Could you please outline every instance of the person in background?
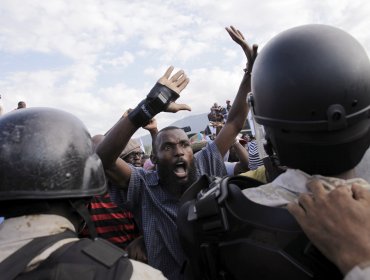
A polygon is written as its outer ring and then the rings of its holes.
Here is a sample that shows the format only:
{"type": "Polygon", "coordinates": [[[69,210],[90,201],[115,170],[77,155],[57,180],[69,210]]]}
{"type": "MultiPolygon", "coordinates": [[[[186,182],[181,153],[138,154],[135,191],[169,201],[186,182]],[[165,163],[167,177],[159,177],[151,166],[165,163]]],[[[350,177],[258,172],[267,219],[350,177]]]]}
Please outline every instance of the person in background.
{"type": "Polygon", "coordinates": [[[129,143],[127,145],[120,155],[119,157],[125,161],[126,162],[131,164],[136,167],[142,167],[142,158],[144,154],[144,152],[142,151],[140,143],[136,140],[134,139],[130,139],[129,143]]]}
{"type": "Polygon", "coordinates": [[[227,171],[227,175],[231,176],[233,175],[237,175],[241,173],[246,172],[249,170],[249,162],[248,153],[246,149],[239,141],[240,140],[235,140],[229,151],[228,161],[225,161],[225,166],[227,171]]]}
{"type": "Polygon", "coordinates": [[[145,163],[147,160],[150,160],[150,155],[145,154],[142,156],[141,163],[141,167],[145,168],[144,167],[145,163]]]}
{"type": "MultiPolygon", "coordinates": [[[[112,243],[122,249],[128,251],[129,257],[136,260],[146,263],[147,261],[145,247],[142,242],[141,234],[133,216],[133,214],[125,203],[118,205],[112,201],[110,191],[111,193],[113,183],[108,173],[104,173],[107,179],[108,190],[105,194],[94,196],[91,200],[88,206],[88,209],[98,237],[106,240],[112,243]]],[[[104,135],[95,135],[92,139],[95,147],[104,139],[104,135]]],[[[90,232],[88,227],[85,227],[80,234],[83,237],[91,237],[90,232]]],[[[122,160],[120,157],[118,160],[122,160]]]]}
{"type": "Polygon", "coordinates": [[[229,112],[231,108],[231,101],[230,100],[226,100],[226,108],[227,112],[229,112]]]}
{"type": "Polygon", "coordinates": [[[21,109],[26,108],[26,103],[23,101],[19,101],[17,105],[17,108],[15,109],[21,109]]]}
{"type": "Polygon", "coordinates": [[[260,157],[258,147],[257,141],[256,141],[255,137],[251,136],[250,135],[249,140],[247,143],[248,154],[249,160],[249,164],[248,166],[250,170],[255,170],[260,167],[263,166],[263,161],[260,157]]]}
{"type": "Polygon", "coordinates": [[[223,121],[226,122],[229,111],[231,107],[230,100],[226,100],[226,107],[221,107],[221,110],[220,111],[223,116],[223,121]]]}
{"type": "Polygon", "coordinates": [[[214,103],[212,107],[210,109],[210,113],[208,115],[208,119],[210,122],[214,122],[216,123],[220,122],[223,123],[224,119],[222,112],[222,107],[217,104],[219,103],[214,103]]]}

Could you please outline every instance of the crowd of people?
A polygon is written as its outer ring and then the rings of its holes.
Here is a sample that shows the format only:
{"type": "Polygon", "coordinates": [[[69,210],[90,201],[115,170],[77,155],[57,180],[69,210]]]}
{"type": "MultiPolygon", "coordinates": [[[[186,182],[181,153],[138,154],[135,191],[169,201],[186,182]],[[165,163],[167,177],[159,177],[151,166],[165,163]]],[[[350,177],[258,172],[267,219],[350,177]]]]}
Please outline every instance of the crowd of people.
{"type": "MultiPolygon", "coordinates": [[[[370,185],[366,180],[356,177],[355,169],[370,146],[370,61],[363,47],[349,34],[337,28],[323,25],[306,25],[287,30],[277,35],[257,54],[258,46],[248,44],[242,33],[232,26],[226,28],[227,34],[243,49],[247,62],[241,82],[232,104],[228,99],[225,107],[215,104],[210,108],[208,129],[190,138],[183,128],[171,126],[158,130],[155,115],[165,112],[191,111],[191,106],[177,102],[191,80],[183,70],[173,73],[173,66],[168,68],[144,99],[135,107],[127,111],[109,131],[92,137],[79,119],[64,111],[48,108],[27,108],[24,101],[19,102],[16,110],[0,116],[0,216],[5,218],[0,225],[0,274],[2,279],[245,279],[290,279],[291,275],[306,275],[300,279],[323,279],[323,275],[339,276],[348,279],[370,279],[370,223],[366,216],[370,211],[370,185]],[[294,228],[307,238],[333,266],[333,270],[305,263],[304,269],[298,265],[304,256],[292,261],[299,272],[268,262],[272,249],[268,248],[270,237],[261,229],[272,223],[278,229],[285,219],[273,220],[262,213],[273,213],[274,217],[285,217],[294,224],[294,228]],[[231,201],[253,216],[258,216],[262,226],[247,219],[239,221],[248,225],[248,237],[237,233],[242,227],[236,227],[235,239],[223,240],[229,229],[226,223],[217,223],[214,217],[226,218],[231,207],[214,212],[224,202],[235,186],[241,187],[238,198],[231,201]],[[152,136],[152,148],[148,156],[133,134],[142,127],[152,136]],[[209,215],[213,218],[202,225],[201,233],[206,232],[207,242],[197,242],[200,232],[179,232],[179,228],[191,228],[194,223],[209,215]],[[250,110],[257,125],[263,126],[263,134],[249,135],[242,132],[250,110]],[[220,249],[219,244],[239,242],[247,237],[250,247],[242,246],[231,253],[220,249]],[[200,206],[190,207],[184,220],[178,219],[179,209],[191,201],[200,206]],[[255,248],[259,251],[244,252],[244,248],[255,248]],[[199,258],[198,249],[205,254],[199,258]],[[259,152],[263,145],[265,150],[263,154],[259,152]]],[[[293,240],[283,240],[298,255],[305,255],[308,251],[293,240]]],[[[280,235],[274,234],[274,248],[281,243],[280,235]]]]}

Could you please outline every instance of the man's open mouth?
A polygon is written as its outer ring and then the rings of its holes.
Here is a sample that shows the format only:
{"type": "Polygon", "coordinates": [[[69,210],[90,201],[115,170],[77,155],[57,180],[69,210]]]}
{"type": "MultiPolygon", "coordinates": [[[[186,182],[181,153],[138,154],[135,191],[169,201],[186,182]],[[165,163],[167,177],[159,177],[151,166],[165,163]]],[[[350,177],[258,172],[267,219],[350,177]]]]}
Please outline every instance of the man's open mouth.
{"type": "Polygon", "coordinates": [[[185,162],[181,161],[180,161],[175,164],[174,172],[177,177],[186,177],[187,175],[187,164],[185,162]]]}

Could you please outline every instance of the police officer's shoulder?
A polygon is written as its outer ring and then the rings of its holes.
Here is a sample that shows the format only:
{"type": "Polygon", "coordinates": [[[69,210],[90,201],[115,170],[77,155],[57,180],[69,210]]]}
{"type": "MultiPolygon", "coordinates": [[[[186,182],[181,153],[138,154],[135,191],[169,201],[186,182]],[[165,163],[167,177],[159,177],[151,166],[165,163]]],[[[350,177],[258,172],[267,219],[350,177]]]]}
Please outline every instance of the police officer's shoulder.
{"type": "Polygon", "coordinates": [[[127,252],[119,248],[106,240],[97,238],[91,243],[84,248],[82,250],[83,253],[90,257],[109,268],[113,266],[120,258],[127,258],[128,256],[127,252]]]}

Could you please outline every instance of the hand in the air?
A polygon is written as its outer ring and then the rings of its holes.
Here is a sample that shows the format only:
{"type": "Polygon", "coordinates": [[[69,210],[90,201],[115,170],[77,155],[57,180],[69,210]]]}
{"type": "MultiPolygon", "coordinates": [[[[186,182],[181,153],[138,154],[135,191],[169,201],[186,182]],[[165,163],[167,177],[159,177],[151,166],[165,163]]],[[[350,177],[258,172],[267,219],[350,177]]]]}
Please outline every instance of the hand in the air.
{"type": "MultiPolygon", "coordinates": [[[[170,66],[165,73],[158,81],[158,83],[159,83],[166,86],[172,90],[179,94],[188,84],[189,83],[189,79],[186,75],[183,70],[180,70],[173,75],[171,76],[172,71],[174,70],[174,66],[170,66]]],[[[186,110],[191,111],[191,109],[188,105],[184,104],[180,104],[173,102],[172,101],[166,109],[165,112],[170,112],[174,113],[179,111],[182,110],[186,110]]]]}
{"type": "Polygon", "coordinates": [[[230,26],[225,28],[226,30],[234,41],[241,46],[247,58],[247,67],[246,72],[251,74],[253,66],[255,60],[257,56],[258,45],[254,44],[251,48],[245,39],[241,31],[237,30],[234,26],[230,26]]]}

